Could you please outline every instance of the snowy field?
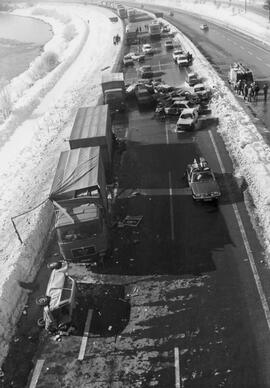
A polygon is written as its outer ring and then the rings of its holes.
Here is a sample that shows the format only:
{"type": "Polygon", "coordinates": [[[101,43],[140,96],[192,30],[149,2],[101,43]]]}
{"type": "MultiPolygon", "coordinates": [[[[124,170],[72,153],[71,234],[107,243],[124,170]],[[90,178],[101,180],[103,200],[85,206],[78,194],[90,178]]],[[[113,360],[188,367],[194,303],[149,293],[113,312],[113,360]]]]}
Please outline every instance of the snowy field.
{"type": "MultiPolygon", "coordinates": [[[[0,284],[0,362],[7,351],[8,341],[15,323],[22,311],[28,293],[19,285],[19,281],[28,282],[33,280],[42,258],[42,250],[45,246],[52,219],[52,207],[47,199],[60,152],[68,148],[67,142],[76,112],[79,106],[95,105],[101,92],[100,84],[101,70],[114,64],[121,48],[112,44],[112,35],[123,33],[121,23],[111,23],[107,17],[113,16],[109,10],[81,5],[45,5],[44,3],[33,8],[16,10],[16,13],[38,17],[51,24],[54,32],[54,37],[45,47],[45,52],[53,52],[57,54],[59,65],[35,82],[33,74],[40,65],[40,58],[30,66],[29,70],[12,81],[11,86],[14,109],[9,117],[0,127],[1,144],[0,155],[1,164],[0,181],[6,188],[1,197],[0,208],[0,248],[1,254],[0,269],[1,273],[0,284]],[[24,244],[19,242],[12,225],[10,218],[44,202],[37,210],[14,220],[24,244]],[[70,36],[70,31],[74,31],[74,36],[70,36]]],[[[267,236],[270,226],[270,151],[257,131],[226,86],[205,59],[189,41],[179,33],[178,38],[195,56],[194,68],[208,79],[207,83],[214,91],[212,106],[213,111],[220,119],[219,130],[238,166],[238,174],[246,178],[257,207],[258,213],[267,236]]],[[[232,15],[232,9],[218,9],[213,5],[196,4],[196,11],[201,15],[214,15],[221,22],[227,24],[233,23],[234,28],[246,28],[247,18],[251,34],[255,33],[263,42],[270,36],[266,19],[242,13],[232,15]]],[[[194,11],[194,5],[190,2],[173,2],[159,1],[173,7],[180,6],[194,11]]],[[[265,241],[269,247],[268,237],[265,241]]]]}

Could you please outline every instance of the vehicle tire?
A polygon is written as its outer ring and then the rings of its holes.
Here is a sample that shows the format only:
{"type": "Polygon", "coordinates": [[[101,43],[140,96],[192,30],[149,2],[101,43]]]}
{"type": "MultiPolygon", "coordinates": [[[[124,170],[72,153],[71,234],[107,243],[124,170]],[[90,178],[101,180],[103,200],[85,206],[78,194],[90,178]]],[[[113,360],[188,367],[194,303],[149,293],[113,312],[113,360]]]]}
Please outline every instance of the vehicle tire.
{"type": "Polygon", "coordinates": [[[38,319],[37,322],[38,327],[42,327],[41,328],[45,327],[45,321],[42,317],[38,319]]]}
{"type": "Polygon", "coordinates": [[[45,306],[49,304],[49,297],[44,295],[41,296],[36,299],[36,304],[41,306],[45,306]]]}
{"type": "Polygon", "coordinates": [[[47,265],[47,269],[48,268],[52,270],[56,269],[60,269],[62,267],[62,263],[61,261],[57,261],[57,262],[48,263],[47,265]]]}

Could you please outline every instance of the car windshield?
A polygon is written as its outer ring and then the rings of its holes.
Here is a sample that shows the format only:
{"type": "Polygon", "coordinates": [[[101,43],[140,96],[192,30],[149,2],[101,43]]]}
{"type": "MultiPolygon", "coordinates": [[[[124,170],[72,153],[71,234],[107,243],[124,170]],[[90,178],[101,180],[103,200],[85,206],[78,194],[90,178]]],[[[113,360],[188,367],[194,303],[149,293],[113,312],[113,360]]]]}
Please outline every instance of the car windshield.
{"type": "Polygon", "coordinates": [[[174,52],[174,55],[178,55],[182,54],[182,50],[178,50],[174,52]]]}
{"type": "Polygon", "coordinates": [[[210,171],[203,171],[199,172],[193,173],[193,182],[202,182],[209,181],[213,180],[213,177],[210,171]]]}
{"type": "Polygon", "coordinates": [[[145,47],[143,48],[150,49],[151,47],[151,46],[147,44],[143,46],[145,47]]]}
{"type": "Polygon", "coordinates": [[[192,119],[193,117],[194,116],[190,113],[185,113],[181,115],[181,119],[192,119]]]}
{"type": "Polygon", "coordinates": [[[194,92],[203,91],[205,90],[203,86],[199,87],[198,87],[194,89],[196,91],[194,92]]]}

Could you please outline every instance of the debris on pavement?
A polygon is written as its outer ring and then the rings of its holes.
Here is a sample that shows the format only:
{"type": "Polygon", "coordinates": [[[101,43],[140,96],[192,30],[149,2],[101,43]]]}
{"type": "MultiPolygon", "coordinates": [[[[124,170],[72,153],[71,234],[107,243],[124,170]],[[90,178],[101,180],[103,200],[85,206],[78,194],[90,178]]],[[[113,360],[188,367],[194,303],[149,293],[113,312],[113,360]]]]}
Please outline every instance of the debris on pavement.
{"type": "Polygon", "coordinates": [[[130,215],[126,216],[124,220],[123,221],[124,226],[138,227],[137,226],[139,225],[143,218],[143,216],[128,216],[130,215]]]}

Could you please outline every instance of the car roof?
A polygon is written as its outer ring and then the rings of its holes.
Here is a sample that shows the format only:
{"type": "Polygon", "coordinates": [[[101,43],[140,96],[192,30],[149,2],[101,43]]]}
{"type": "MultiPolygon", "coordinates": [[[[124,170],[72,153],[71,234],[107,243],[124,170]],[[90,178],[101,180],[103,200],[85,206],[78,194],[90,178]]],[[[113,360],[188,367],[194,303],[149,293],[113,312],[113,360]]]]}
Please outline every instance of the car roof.
{"type": "Polygon", "coordinates": [[[197,75],[193,72],[191,72],[187,74],[190,78],[192,75],[192,77],[197,75]]]}
{"type": "Polygon", "coordinates": [[[206,86],[202,83],[197,83],[199,84],[194,85],[194,88],[204,87],[206,86]]]}
{"type": "Polygon", "coordinates": [[[178,105],[183,104],[187,104],[190,102],[187,100],[177,100],[173,101],[174,106],[175,105],[177,105],[180,104],[178,105]]]}
{"type": "Polygon", "coordinates": [[[150,47],[152,46],[148,43],[144,44],[143,43],[143,47],[150,47]]]}

